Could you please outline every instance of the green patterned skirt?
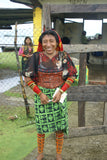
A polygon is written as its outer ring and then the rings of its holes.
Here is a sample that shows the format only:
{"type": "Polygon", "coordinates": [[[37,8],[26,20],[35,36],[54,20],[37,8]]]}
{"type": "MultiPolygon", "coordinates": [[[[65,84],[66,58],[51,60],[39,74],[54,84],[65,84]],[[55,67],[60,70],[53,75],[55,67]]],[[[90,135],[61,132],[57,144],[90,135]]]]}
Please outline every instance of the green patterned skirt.
{"type": "MultiPolygon", "coordinates": [[[[66,98],[62,105],[62,103],[57,103],[49,102],[48,104],[42,105],[41,104],[40,97],[37,95],[35,95],[35,108],[36,124],[37,132],[42,134],[45,133],[53,132],[58,131],[62,131],[67,134],[68,134],[68,119],[67,106],[66,103],[67,105],[67,100],[66,98]]],[[[47,95],[49,98],[50,99],[54,98],[52,97],[55,91],[55,89],[50,89],[39,87],[43,93],[47,95]]]]}

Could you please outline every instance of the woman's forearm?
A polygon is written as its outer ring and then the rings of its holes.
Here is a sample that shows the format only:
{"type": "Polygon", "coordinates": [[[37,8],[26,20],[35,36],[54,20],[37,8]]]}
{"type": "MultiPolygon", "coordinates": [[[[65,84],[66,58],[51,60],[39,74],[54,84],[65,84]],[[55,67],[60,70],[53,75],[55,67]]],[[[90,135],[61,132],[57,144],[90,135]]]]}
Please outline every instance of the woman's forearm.
{"type": "Polygon", "coordinates": [[[39,88],[31,78],[27,77],[26,76],[26,81],[28,86],[38,95],[40,95],[42,93],[40,89],[39,88]]]}

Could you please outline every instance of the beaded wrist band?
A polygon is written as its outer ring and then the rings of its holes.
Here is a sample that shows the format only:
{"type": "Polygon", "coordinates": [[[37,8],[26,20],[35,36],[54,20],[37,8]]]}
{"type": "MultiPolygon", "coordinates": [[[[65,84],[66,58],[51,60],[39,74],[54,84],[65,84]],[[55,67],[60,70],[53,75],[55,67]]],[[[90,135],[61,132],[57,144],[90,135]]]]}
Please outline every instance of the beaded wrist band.
{"type": "Polygon", "coordinates": [[[22,54],[22,57],[26,57],[26,55],[24,54],[22,54]]]}
{"type": "Polygon", "coordinates": [[[73,79],[69,77],[70,78],[66,78],[68,79],[66,80],[64,85],[63,85],[61,89],[63,92],[67,90],[72,84],[74,81],[73,79]]]}
{"type": "Polygon", "coordinates": [[[62,93],[63,93],[65,92],[61,89],[58,90],[62,93]]]}
{"type": "Polygon", "coordinates": [[[41,91],[38,86],[33,82],[35,81],[28,81],[27,84],[35,93],[38,93],[36,94],[40,96],[42,92],[41,91]]]}

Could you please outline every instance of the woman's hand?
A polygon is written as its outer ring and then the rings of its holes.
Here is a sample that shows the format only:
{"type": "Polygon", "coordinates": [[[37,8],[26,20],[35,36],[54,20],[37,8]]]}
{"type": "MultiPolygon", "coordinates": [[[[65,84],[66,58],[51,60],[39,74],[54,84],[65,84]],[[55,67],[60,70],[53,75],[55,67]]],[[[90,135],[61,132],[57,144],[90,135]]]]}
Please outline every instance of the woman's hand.
{"type": "Polygon", "coordinates": [[[27,58],[31,57],[33,55],[28,55],[30,54],[26,55],[27,58]]]}
{"type": "Polygon", "coordinates": [[[59,91],[58,91],[53,98],[52,102],[53,101],[55,103],[60,101],[61,95],[62,93],[59,91]]]}
{"type": "Polygon", "coordinates": [[[49,103],[49,98],[43,93],[41,93],[40,96],[41,104],[45,104],[49,103]]]}

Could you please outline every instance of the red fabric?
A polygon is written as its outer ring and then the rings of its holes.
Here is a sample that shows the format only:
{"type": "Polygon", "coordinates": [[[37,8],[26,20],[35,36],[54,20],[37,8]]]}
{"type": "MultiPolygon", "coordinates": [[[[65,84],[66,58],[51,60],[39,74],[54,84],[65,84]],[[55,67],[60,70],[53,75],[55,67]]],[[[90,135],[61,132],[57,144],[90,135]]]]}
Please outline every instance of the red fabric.
{"type": "Polygon", "coordinates": [[[33,88],[33,91],[38,94],[42,92],[41,91],[37,85],[36,84],[33,88]]]}
{"type": "Polygon", "coordinates": [[[72,78],[68,77],[67,80],[72,82],[73,84],[74,80],[72,78]]]}
{"type": "Polygon", "coordinates": [[[27,83],[29,87],[30,86],[33,90],[34,92],[38,94],[42,92],[41,91],[37,85],[36,84],[35,86],[34,81],[30,81],[27,83]],[[34,84],[34,86],[34,87],[31,86],[34,84]]]}
{"type": "Polygon", "coordinates": [[[22,57],[26,57],[26,55],[24,54],[22,54],[22,57]]]}
{"type": "Polygon", "coordinates": [[[58,33],[55,31],[57,34],[59,39],[59,43],[56,49],[58,51],[63,51],[63,45],[60,37],[58,33]]]}
{"type": "Polygon", "coordinates": [[[39,42],[37,50],[37,52],[42,52],[43,51],[42,44],[39,42]]]}
{"type": "Polygon", "coordinates": [[[71,86],[65,82],[65,83],[62,87],[61,89],[64,91],[65,91],[71,86]]]}

